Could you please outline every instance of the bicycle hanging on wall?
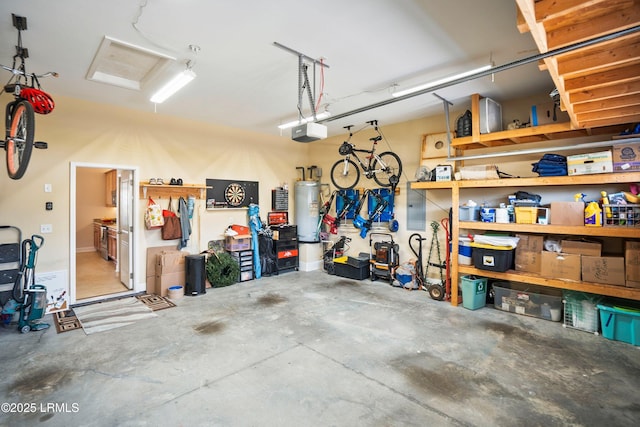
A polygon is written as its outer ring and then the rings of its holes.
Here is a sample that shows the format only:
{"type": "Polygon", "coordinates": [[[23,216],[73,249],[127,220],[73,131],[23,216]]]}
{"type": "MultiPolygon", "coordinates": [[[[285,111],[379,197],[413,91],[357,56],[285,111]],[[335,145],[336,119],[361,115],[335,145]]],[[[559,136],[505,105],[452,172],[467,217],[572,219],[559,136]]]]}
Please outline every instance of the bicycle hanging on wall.
{"type": "Polygon", "coordinates": [[[377,143],[382,139],[382,135],[379,130],[377,124],[377,120],[366,122],[374,127],[378,135],[371,138],[372,146],[371,150],[361,149],[357,149],[354,144],[350,142],[353,135],[351,131],[352,126],[345,127],[349,132],[349,136],[348,140],[343,142],[339,148],[339,152],[344,158],[336,162],[331,169],[331,179],[336,188],[344,190],[354,188],[360,180],[360,167],[368,179],[373,178],[377,184],[383,187],[395,187],[399,181],[400,176],[402,172],[402,164],[398,155],[390,151],[385,152],[378,154],[375,152],[377,143]],[[367,153],[366,161],[361,160],[357,153],[367,153]]]}
{"type": "Polygon", "coordinates": [[[47,114],[53,111],[55,105],[53,99],[46,93],[40,89],[39,78],[52,76],[57,77],[57,73],[53,72],[38,75],[26,72],[25,61],[28,56],[28,49],[22,46],[21,32],[27,29],[27,18],[12,14],[13,25],[18,31],[18,42],[16,46],[16,53],[13,57],[13,62],[11,67],[0,64],[0,68],[10,72],[12,76],[0,92],[12,93],[14,100],[8,103],[5,110],[5,139],[0,142],[0,148],[4,148],[6,155],[6,164],[9,177],[15,180],[22,178],[27,169],[33,148],[47,149],[48,143],[40,141],[34,142],[35,124],[34,113],[47,114]]]}

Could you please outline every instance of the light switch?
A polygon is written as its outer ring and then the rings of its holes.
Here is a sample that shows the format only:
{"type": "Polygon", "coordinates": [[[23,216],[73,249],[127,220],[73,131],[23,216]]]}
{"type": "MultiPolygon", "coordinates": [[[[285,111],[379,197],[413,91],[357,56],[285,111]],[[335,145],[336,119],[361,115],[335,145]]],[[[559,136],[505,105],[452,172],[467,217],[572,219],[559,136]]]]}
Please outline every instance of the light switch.
{"type": "Polygon", "coordinates": [[[44,192],[49,193],[53,192],[52,191],[52,184],[44,184],[44,192]]]}

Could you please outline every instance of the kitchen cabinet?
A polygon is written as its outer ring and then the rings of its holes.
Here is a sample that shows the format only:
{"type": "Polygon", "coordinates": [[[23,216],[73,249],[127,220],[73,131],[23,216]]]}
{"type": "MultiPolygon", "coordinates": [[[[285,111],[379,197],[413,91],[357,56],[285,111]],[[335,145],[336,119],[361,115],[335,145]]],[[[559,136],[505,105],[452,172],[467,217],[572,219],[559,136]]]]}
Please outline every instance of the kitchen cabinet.
{"type": "Polygon", "coordinates": [[[108,230],[107,246],[108,258],[112,260],[117,261],[117,233],[116,229],[109,227],[108,230]]]}
{"type": "Polygon", "coordinates": [[[459,305],[458,285],[459,275],[477,275],[501,280],[527,283],[556,288],[582,291],[602,295],[627,299],[640,300],[640,289],[621,286],[596,283],[545,278],[537,274],[511,270],[499,272],[478,269],[472,266],[459,265],[458,260],[459,247],[456,236],[461,235],[461,230],[478,231],[494,231],[516,233],[530,233],[550,235],[571,235],[583,237],[609,237],[619,239],[640,239],[640,227],[599,227],[504,223],[461,221],[459,212],[460,200],[465,200],[463,192],[473,189],[483,188],[504,190],[505,194],[528,187],[553,187],[567,191],[569,197],[587,186],[598,189],[605,185],[619,186],[619,190],[626,190],[627,184],[640,182],[640,172],[587,175],[502,179],[470,180],[443,182],[413,182],[410,188],[450,191],[452,207],[452,250],[450,259],[451,287],[451,305],[459,305]]]}
{"type": "Polygon", "coordinates": [[[113,207],[117,206],[117,170],[113,169],[105,173],[105,205],[108,207],[113,207]]]}

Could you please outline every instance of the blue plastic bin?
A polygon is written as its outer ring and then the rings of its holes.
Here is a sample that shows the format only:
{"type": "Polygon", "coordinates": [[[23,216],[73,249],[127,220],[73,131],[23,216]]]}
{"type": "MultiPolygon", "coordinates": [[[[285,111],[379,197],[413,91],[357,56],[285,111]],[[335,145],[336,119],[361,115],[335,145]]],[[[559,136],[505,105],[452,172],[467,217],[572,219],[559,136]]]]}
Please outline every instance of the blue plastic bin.
{"type": "Polygon", "coordinates": [[[629,343],[635,346],[640,346],[640,310],[620,307],[612,307],[599,304],[597,305],[600,315],[602,335],[607,339],[620,341],[629,343]]]}
{"type": "Polygon", "coordinates": [[[486,302],[487,283],[488,279],[483,277],[469,276],[461,276],[462,298],[463,307],[471,310],[475,310],[485,306],[486,302]]]}

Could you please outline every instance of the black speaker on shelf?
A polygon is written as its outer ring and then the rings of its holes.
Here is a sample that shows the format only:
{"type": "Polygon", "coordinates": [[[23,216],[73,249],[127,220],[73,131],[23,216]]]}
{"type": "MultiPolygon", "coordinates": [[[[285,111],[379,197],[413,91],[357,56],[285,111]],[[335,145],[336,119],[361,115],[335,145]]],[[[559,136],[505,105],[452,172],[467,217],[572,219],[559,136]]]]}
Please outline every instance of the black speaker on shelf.
{"type": "Polygon", "coordinates": [[[200,254],[198,255],[187,255],[185,258],[185,295],[191,295],[193,296],[206,293],[205,282],[206,275],[205,266],[205,254],[200,254]]]}

